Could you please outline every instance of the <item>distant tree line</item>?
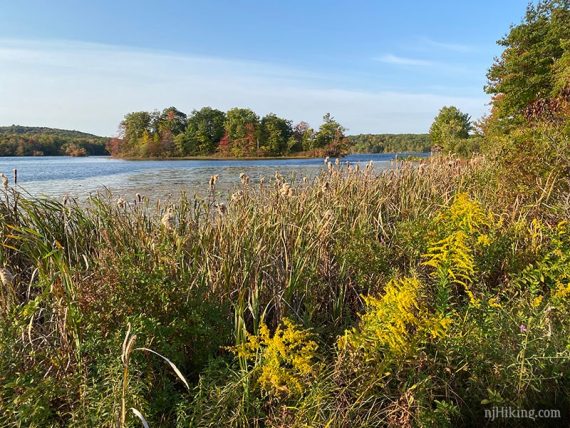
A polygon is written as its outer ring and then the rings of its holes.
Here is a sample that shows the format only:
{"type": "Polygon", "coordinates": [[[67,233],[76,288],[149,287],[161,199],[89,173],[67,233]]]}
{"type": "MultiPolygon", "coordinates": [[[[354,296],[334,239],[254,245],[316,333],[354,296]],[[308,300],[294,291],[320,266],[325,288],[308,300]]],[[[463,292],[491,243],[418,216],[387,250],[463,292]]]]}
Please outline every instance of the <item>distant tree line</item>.
{"type": "Polygon", "coordinates": [[[0,156],[59,156],[63,155],[74,156],[101,155],[107,155],[106,145],[109,139],[85,133],[80,132],[41,127],[26,127],[14,125],[6,127],[0,127],[0,156]]]}
{"type": "Polygon", "coordinates": [[[204,107],[187,115],[173,106],[161,111],[149,112],[145,111],[133,112],[126,114],[120,125],[120,133],[119,138],[112,139],[107,146],[110,153],[118,157],[180,157],[201,156],[244,157],[283,156],[302,153],[313,155],[342,155],[348,151],[348,141],[345,135],[345,128],[328,113],[323,117],[323,122],[316,131],[306,121],[294,125],[291,120],[285,119],[271,113],[260,118],[255,112],[247,108],[233,108],[226,112],[209,107],[204,107]]]}
{"type": "Polygon", "coordinates": [[[430,151],[430,142],[428,134],[359,134],[348,137],[351,145],[351,151],[354,153],[384,153],[413,152],[426,152],[430,151]]]}

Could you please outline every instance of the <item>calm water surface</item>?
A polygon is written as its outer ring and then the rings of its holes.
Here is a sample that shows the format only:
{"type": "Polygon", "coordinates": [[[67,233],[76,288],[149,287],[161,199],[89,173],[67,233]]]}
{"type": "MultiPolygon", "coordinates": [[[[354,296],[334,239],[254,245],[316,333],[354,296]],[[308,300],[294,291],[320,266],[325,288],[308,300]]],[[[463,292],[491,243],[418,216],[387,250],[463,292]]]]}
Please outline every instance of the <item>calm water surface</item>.
{"type": "MultiPolygon", "coordinates": [[[[218,173],[220,177],[218,189],[222,191],[228,190],[237,183],[241,172],[248,174],[255,183],[261,176],[272,177],[277,170],[284,176],[300,179],[304,176],[315,177],[324,167],[322,158],[308,159],[229,160],[168,160],[130,161],[99,157],[74,158],[70,157],[0,157],[0,171],[8,176],[12,183],[13,169],[18,169],[18,188],[34,196],[57,196],[68,195],[82,199],[93,193],[107,189],[115,195],[133,197],[138,192],[151,197],[163,197],[172,196],[184,191],[191,194],[207,192],[209,176],[218,173]]],[[[353,164],[373,161],[376,169],[381,170],[389,167],[396,154],[360,154],[345,157],[341,161],[353,164]]]]}

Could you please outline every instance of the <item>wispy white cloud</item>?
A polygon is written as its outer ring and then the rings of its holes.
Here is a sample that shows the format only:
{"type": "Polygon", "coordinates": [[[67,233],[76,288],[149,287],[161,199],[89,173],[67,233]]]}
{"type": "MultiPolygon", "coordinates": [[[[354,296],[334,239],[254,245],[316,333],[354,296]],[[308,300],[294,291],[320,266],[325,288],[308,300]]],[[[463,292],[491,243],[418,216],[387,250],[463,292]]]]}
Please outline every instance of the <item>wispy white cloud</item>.
{"type": "Polygon", "coordinates": [[[386,54],[382,56],[373,59],[378,61],[390,64],[400,65],[417,66],[429,66],[433,65],[433,62],[427,60],[405,57],[399,56],[391,54],[386,54]]]}
{"type": "Polygon", "coordinates": [[[421,43],[431,48],[461,53],[468,53],[476,51],[476,47],[472,45],[453,42],[444,42],[438,41],[425,37],[420,39],[420,43],[421,43]]]}
{"type": "Polygon", "coordinates": [[[388,91],[363,91],[344,83],[341,76],[274,64],[223,58],[193,56],[113,46],[73,42],[44,42],[0,40],[0,125],[16,124],[49,126],[82,130],[104,135],[113,135],[123,115],[129,111],[154,109],[174,105],[186,112],[208,105],[225,110],[235,106],[248,106],[260,114],[273,112],[296,121],[306,120],[318,127],[324,112],[330,112],[353,132],[425,132],[441,106],[453,104],[477,117],[485,111],[485,96],[448,96],[445,92],[415,93],[388,91]]]}

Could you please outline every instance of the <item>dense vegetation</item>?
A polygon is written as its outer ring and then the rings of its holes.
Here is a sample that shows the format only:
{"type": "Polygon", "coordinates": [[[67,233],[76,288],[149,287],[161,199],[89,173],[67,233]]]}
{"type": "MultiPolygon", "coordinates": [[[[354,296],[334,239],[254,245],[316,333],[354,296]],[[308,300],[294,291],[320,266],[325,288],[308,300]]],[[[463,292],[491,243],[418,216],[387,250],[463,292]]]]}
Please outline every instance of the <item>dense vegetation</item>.
{"type": "Polygon", "coordinates": [[[360,134],[348,136],[351,146],[350,151],[356,153],[390,153],[413,152],[429,152],[431,148],[431,143],[428,134],[360,134]]]}
{"type": "Polygon", "coordinates": [[[75,156],[98,155],[107,155],[108,153],[105,147],[109,139],[77,131],[73,131],[41,127],[28,127],[12,125],[7,127],[0,127],[0,156],[55,156],[64,155],[75,156]]]}
{"type": "Polygon", "coordinates": [[[71,202],[25,200],[9,188],[2,204],[2,287],[0,327],[1,426],[107,426],[139,424],[132,406],[155,426],[445,426],[483,420],[484,410],[494,406],[569,409],[570,338],[570,246],[568,177],[560,177],[536,195],[518,199],[511,186],[496,182],[497,164],[481,157],[466,161],[436,157],[416,167],[408,162],[388,174],[333,165],[313,183],[292,183],[279,176],[270,183],[253,183],[243,176],[243,184],[224,205],[212,180],[211,196],[205,200],[185,199],[157,208],[141,198],[134,202],[91,200],[88,209],[71,202]],[[148,349],[170,359],[188,382],[188,387],[163,360],[148,349]]]}
{"type": "MultiPolygon", "coordinates": [[[[570,71],[569,3],[551,0],[529,7],[525,20],[511,30],[504,42],[505,51],[492,68],[492,114],[480,124],[482,154],[465,158],[443,154],[416,163],[402,162],[382,174],[367,166],[328,163],[316,180],[294,180],[277,174],[272,180],[255,182],[245,175],[231,196],[219,193],[216,175],[211,178],[207,198],[183,197],[168,204],[152,204],[140,194],[134,202],[93,197],[86,206],[67,200],[27,200],[4,179],[0,228],[0,426],[140,426],[142,417],[153,426],[392,427],[488,426],[484,411],[496,406],[528,410],[559,409],[559,419],[536,419],[537,424],[567,427],[570,416],[570,80],[570,71]],[[563,39],[546,39],[560,47],[544,60],[541,39],[531,35],[564,34],[563,39]],[[542,63],[522,80],[511,80],[516,73],[530,73],[529,68],[516,65],[520,56],[542,63]],[[527,80],[538,83],[527,93],[527,80]]],[[[526,426],[531,419],[506,419],[494,422],[506,426],[526,426]]]]}
{"type": "Polygon", "coordinates": [[[245,108],[234,108],[226,112],[207,107],[194,111],[188,116],[174,107],[169,107],[160,112],[133,112],[126,115],[120,125],[121,137],[111,141],[108,148],[113,156],[126,157],[174,157],[197,156],[246,157],[283,156],[299,154],[314,156],[326,155],[335,156],[345,154],[348,149],[348,142],[344,134],[345,129],[329,114],[324,115],[322,124],[316,132],[305,122],[301,122],[294,126],[291,121],[271,113],[261,118],[252,110],[245,108]]]}

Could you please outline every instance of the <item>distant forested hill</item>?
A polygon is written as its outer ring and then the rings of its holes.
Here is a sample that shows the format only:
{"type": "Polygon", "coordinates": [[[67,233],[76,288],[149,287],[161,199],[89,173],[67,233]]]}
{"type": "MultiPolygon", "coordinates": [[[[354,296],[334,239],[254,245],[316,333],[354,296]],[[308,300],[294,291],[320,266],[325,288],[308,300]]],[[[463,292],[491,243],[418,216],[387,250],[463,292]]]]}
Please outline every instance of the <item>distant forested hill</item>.
{"type": "Polygon", "coordinates": [[[408,151],[421,152],[429,152],[431,145],[428,134],[359,134],[357,135],[348,136],[351,146],[351,151],[355,153],[371,153],[404,152],[408,151]]]}
{"type": "Polygon", "coordinates": [[[29,127],[14,125],[0,128],[0,156],[56,156],[63,155],[76,156],[99,155],[107,155],[106,145],[109,140],[109,138],[94,135],[77,131],[56,129],[43,127],[29,127]]]}

